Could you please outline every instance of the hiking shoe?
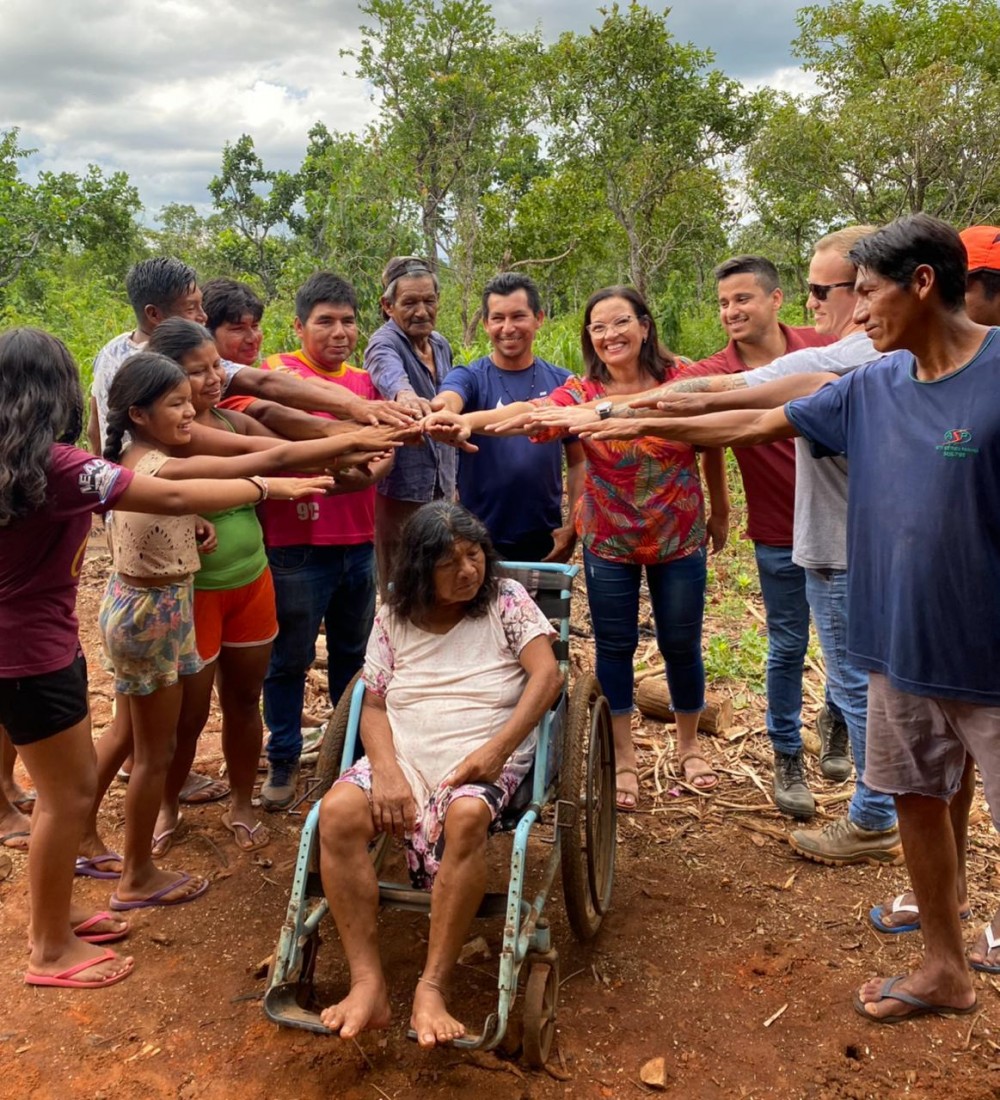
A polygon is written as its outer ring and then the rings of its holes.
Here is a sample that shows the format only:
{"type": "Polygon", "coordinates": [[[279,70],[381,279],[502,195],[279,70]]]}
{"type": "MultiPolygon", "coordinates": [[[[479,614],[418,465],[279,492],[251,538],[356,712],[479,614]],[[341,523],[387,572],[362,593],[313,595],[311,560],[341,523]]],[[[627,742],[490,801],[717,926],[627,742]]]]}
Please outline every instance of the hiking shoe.
{"type": "Polygon", "coordinates": [[[260,801],[263,808],[270,811],[284,809],[291,805],[295,798],[297,789],[299,770],[298,761],[279,761],[269,763],[267,778],[261,788],[260,801]]]}
{"type": "Polygon", "coordinates": [[[846,724],[842,718],[836,718],[825,705],[817,715],[816,728],[820,742],[819,761],[821,773],[828,779],[841,782],[849,778],[853,769],[850,755],[849,738],[846,724]]]}
{"type": "Polygon", "coordinates": [[[904,862],[900,836],[896,827],[885,830],[868,830],[855,825],[846,815],[818,829],[792,831],[789,838],[790,847],[805,858],[831,866],[837,866],[864,862],[876,864],[899,864],[904,862]]]}
{"type": "Polygon", "coordinates": [[[788,754],[776,750],[774,754],[774,798],[778,809],[784,814],[803,820],[811,818],[815,812],[815,801],[806,783],[802,753],[788,754]]]}

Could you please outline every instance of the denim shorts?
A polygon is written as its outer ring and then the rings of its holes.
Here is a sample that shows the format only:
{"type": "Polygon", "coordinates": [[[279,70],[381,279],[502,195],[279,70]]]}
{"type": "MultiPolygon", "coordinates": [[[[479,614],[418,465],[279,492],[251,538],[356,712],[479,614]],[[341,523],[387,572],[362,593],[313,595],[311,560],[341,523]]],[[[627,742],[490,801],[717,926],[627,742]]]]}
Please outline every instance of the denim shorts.
{"type": "Polygon", "coordinates": [[[129,695],[145,695],[177,683],[179,677],[199,672],[204,664],[197,652],[193,614],[192,581],[155,587],[135,587],[124,582],[116,573],[111,573],[99,613],[99,621],[105,653],[104,666],[115,675],[115,691],[129,695]]]}

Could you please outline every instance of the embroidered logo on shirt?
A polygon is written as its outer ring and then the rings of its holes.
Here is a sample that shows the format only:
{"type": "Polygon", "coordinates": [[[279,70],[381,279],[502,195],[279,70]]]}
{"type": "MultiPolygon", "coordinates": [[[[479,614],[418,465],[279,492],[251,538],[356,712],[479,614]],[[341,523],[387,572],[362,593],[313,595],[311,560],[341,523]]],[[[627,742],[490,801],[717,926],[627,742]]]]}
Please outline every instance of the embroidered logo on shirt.
{"type": "Polygon", "coordinates": [[[85,463],[78,476],[78,487],[82,493],[91,493],[96,494],[102,503],[106,501],[118,477],[119,468],[100,459],[95,458],[85,463]]]}
{"type": "Polygon", "coordinates": [[[972,431],[962,428],[957,428],[944,432],[943,443],[938,445],[936,449],[944,458],[965,458],[979,453],[979,449],[968,445],[972,440],[972,431]]]}

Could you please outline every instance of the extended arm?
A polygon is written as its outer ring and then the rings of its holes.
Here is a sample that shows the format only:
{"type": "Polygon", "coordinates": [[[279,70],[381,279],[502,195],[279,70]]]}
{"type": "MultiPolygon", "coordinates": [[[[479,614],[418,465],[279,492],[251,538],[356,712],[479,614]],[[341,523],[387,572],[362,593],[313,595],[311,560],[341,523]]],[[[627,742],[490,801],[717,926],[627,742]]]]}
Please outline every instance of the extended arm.
{"type": "MultiPolygon", "coordinates": [[[[245,504],[254,503],[261,499],[261,488],[254,482],[241,477],[228,480],[196,479],[185,481],[170,481],[157,476],[135,474],[126,490],[117,499],[115,506],[123,510],[154,514],[183,515],[209,511],[219,511],[245,504]]],[[[277,499],[293,499],[313,493],[327,491],[335,485],[332,478],[325,476],[312,478],[283,478],[267,479],[268,495],[277,499]]]]}
{"type": "Polygon", "coordinates": [[[88,448],[92,454],[101,456],[101,438],[99,422],[99,413],[96,398],[91,395],[89,403],[89,415],[86,432],[88,443],[88,448]]]}
{"type": "Polygon", "coordinates": [[[783,408],[760,411],[751,409],[730,411],[680,418],[614,418],[580,428],[577,433],[597,439],[632,439],[644,436],[654,436],[706,447],[747,446],[795,436],[799,433],[787,417],[783,408]]]}
{"type": "Polygon", "coordinates": [[[837,379],[837,374],[823,372],[794,374],[755,386],[722,392],[695,393],[674,391],[659,399],[656,408],[637,414],[636,409],[647,409],[650,395],[643,395],[641,401],[632,402],[631,411],[625,415],[649,417],[682,415],[686,416],[733,409],[771,409],[781,407],[789,401],[812,394],[825,385],[837,379]]]}
{"type": "Polygon", "coordinates": [[[411,414],[394,403],[367,401],[342,386],[301,378],[283,372],[244,367],[235,374],[226,392],[231,396],[240,395],[257,397],[307,412],[321,411],[362,424],[375,424],[382,423],[397,426],[408,424],[412,418],[411,414]]]}

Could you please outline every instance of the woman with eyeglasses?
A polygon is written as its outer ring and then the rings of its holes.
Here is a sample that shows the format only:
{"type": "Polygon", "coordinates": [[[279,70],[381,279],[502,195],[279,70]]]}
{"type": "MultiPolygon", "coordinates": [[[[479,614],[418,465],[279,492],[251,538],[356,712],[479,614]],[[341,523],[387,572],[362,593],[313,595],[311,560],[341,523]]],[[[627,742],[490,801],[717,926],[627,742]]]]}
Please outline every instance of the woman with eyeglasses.
{"type": "MultiPolygon", "coordinates": [[[[722,451],[705,451],[703,469],[712,511],[707,520],[695,448],[659,439],[644,438],[623,442],[585,441],[586,480],[575,522],[583,547],[586,583],[597,652],[596,672],[611,706],[615,739],[618,810],[628,812],[637,808],[639,785],[631,727],[634,682],[633,661],[638,642],[640,582],[645,569],[658,645],[664,660],[677,723],[678,770],[684,782],[699,793],[711,791],[719,781],[698,741],[698,720],[705,703],[701,640],[706,578],[706,542],[721,551],[727,537],[729,505],[722,451]]],[[[499,412],[469,414],[460,421],[466,430],[525,431],[530,413],[545,405],[571,406],[598,400],[598,416],[608,416],[613,402],[658,387],[678,374],[679,362],[658,340],[656,325],[642,296],[631,287],[615,286],[597,291],[586,305],[582,334],[585,376],[570,379],[541,402],[508,406],[499,412]]],[[[539,441],[561,434],[561,430],[534,426],[529,431],[539,441]]],[[[444,417],[445,430],[455,422],[444,417]]]]}

